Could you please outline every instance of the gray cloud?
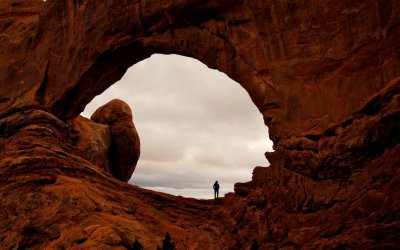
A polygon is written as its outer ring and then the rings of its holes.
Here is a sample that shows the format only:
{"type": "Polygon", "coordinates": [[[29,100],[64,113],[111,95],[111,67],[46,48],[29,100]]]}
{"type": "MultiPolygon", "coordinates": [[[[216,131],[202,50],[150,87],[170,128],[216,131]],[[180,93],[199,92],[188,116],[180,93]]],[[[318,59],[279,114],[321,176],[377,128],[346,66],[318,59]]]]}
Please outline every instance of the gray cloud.
{"type": "Polygon", "coordinates": [[[119,98],[127,102],[133,111],[135,125],[141,138],[142,154],[130,183],[144,187],[174,194],[203,198],[212,198],[211,186],[215,180],[220,180],[222,193],[233,191],[233,183],[250,181],[252,169],[256,166],[267,166],[268,163],[263,155],[265,151],[272,151],[272,143],[268,138],[268,129],[264,126],[262,117],[248,95],[242,87],[222,73],[208,68],[203,64],[195,59],[174,55],[153,55],[152,57],[131,67],[122,79],[93,100],[86,108],[82,115],[89,117],[98,107],[115,98],[119,98]]]}

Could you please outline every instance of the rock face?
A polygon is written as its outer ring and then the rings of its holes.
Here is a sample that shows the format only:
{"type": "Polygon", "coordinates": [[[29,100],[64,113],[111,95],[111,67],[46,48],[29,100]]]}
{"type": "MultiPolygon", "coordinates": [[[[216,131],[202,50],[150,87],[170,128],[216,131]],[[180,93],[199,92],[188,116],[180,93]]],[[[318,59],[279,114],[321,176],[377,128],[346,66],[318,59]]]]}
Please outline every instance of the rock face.
{"type": "MultiPolygon", "coordinates": [[[[284,162],[288,157],[275,152],[266,154],[272,166],[268,168],[255,167],[252,181],[247,183],[239,183],[235,185],[235,192],[243,198],[230,194],[226,199],[226,204],[231,204],[231,208],[224,219],[230,221],[240,240],[239,246],[247,243],[241,239],[254,238],[264,243],[266,249],[284,245],[297,248],[314,249],[394,249],[398,248],[400,207],[399,192],[395,187],[399,184],[398,167],[400,163],[400,136],[398,132],[400,124],[400,78],[397,78],[375,95],[360,109],[352,116],[340,123],[327,129],[320,137],[292,139],[292,149],[303,157],[295,156],[296,160],[303,158],[305,162],[313,160],[320,161],[320,167],[327,167],[334,163],[337,169],[324,169],[329,175],[309,178],[290,169],[301,164],[297,161],[284,162]],[[309,151],[315,151],[319,153],[311,160],[309,151]]],[[[310,174],[314,171],[310,169],[310,174]]]]}
{"type": "Polygon", "coordinates": [[[77,142],[76,145],[78,149],[82,152],[82,156],[93,164],[107,172],[112,174],[112,167],[110,164],[110,159],[109,152],[111,141],[111,134],[109,126],[93,122],[94,121],[81,116],[79,116],[71,122],[74,129],[77,133],[75,137],[77,142]]]}
{"type": "MultiPolygon", "coordinates": [[[[19,248],[128,248],[137,237],[148,248],[155,248],[167,230],[176,239],[178,248],[223,249],[246,249],[255,238],[262,249],[324,249],[397,248],[400,229],[399,165],[400,63],[400,2],[392,0],[337,1],[279,0],[234,0],[130,1],[12,0],[0,2],[0,209],[0,245],[6,249],[19,248]],[[92,125],[77,118],[88,102],[119,79],[130,66],[154,53],[174,53],[193,57],[224,73],[241,84],[261,112],[268,127],[275,151],[266,155],[272,165],[268,168],[255,168],[252,182],[236,185],[236,192],[217,203],[180,198],[144,190],[119,182],[106,173],[108,164],[104,154],[107,136],[100,124],[92,125]],[[77,139],[76,127],[81,131],[103,131],[101,136],[86,142],[102,142],[94,149],[77,139]]],[[[105,108],[97,118],[110,127],[110,144],[125,149],[123,143],[112,143],[114,125],[116,138],[124,131],[105,108]]],[[[118,179],[125,180],[130,171],[111,171],[118,179]]],[[[120,160],[128,162],[124,154],[120,160]]]]}
{"type": "Polygon", "coordinates": [[[132,112],[129,106],[123,101],[118,99],[114,99],[96,110],[91,117],[94,122],[106,125],[108,125],[111,136],[110,146],[108,152],[112,175],[116,178],[123,181],[128,181],[133,173],[140,155],[140,140],[132,119],[132,112]]]}

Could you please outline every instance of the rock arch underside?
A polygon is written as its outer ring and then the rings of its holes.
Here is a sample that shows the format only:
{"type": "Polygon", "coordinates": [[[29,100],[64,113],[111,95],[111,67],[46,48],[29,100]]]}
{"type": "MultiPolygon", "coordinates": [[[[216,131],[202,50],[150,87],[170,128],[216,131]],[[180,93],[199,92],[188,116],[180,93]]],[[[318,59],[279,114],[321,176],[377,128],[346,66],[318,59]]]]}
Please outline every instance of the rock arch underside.
{"type": "Polygon", "coordinates": [[[155,249],[168,230],[179,249],[248,249],[255,239],[261,249],[398,249],[400,235],[400,177],[399,173],[400,159],[400,2],[395,0],[310,1],[306,0],[140,0],[108,1],[85,0],[4,0],[0,4],[0,249],[87,249],[129,248],[137,238],[146,249],[155,249]],[[86,104],[120,78],[130,66],[149,57],[154,53],[178,54],[198,59],[211,68],[220,70],[242,85],[262,114],[274,144],[275,151],[266,155],[271,167],[255,167],[251,182],[235,184],[235,192],[216,202],[183,198],[142,189],[119,181],[129,179],[131,172],[110,172],[108,160],[92,155],[105,147],[96,137],[100,134],[112,141],[114,134],[112,128],[125,122],[107,120],[103,125],[78,117],[86,104]]]}

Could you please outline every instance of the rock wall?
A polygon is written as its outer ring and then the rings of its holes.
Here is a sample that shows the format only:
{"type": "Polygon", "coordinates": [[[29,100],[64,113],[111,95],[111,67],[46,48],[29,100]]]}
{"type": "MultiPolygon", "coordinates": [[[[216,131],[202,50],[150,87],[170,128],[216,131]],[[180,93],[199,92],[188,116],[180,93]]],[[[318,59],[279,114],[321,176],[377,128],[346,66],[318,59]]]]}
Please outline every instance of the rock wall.
{"type": "Polygon", "coordinates": [[[244,249],[256,239],[263,248],[297,248],[396,248],[399,229],[398,165],[399,157],[399,95],[400,55],[400,2],[392,0],[333,1],[283,0],[225,0],[133,1],[11,0],[0,2],[0,182],[1,197],[0,242],[5,248],[82,247],[128,247],[137,236],[147,246],[154,247],[166,231],[173,232],[181,247],[219,249],[223,248],[244,249]],[[90,100],[121,78],[128,67],[155,53],[175,53],[196,58],[212,68],[218,69],[241,84],[263,115],[276,151],[266,155],[272,166],[266,169],[256,168],[251,183],[237,184],[235,193],[217,204],[178,198],[139,189],[116,181],[85,157],[75,138],[74,120],[90,100]]]}
{"type": "Polygon", "coordinates": [[[400,212],[399,191],[395,188],[399,181],[398,167],[400,162],[399,128],[400,124],[400,78],[397,78],[369,100],[366,105],[345,121],[330,128],[319,138],[297,138],[292,141],[293,148],[290,154],[301,154],[293,156],[297,161],[291,161],[292,156],[283,151],[266,154],[271,164],[269,168],[255,168],[251,182],[235,184],[235,193],[243,198],[233,195],[226,198],[226,205],[231,204],[224,218],[231,223],[231,234],[236,234],[240,242],[231,245],[233,248],[238,245],[246,245],[245,239],[257,239],[267,250],[286,246],[296,249],[395,249],[399,247],[398,241],[400,224],[398,216],[400,212]],[[325,172],[328,176],[316,175],[313,179],[297,173],[296,169],[301,166],[313,166],[309,161],[320,161],[319,165],[323,170],[308,168],[309,174],[325,172]],[[315,150],[319,154],[312,154],[307,151],[315,150]]]}

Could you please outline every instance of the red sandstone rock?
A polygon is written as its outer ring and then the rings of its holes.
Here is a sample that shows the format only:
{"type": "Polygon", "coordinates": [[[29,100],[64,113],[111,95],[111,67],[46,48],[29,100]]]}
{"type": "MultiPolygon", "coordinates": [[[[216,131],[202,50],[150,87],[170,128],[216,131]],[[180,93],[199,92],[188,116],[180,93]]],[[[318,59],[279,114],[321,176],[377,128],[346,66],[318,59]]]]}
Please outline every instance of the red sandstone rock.
{"type": "Polygon", "coordinates": [[[140,140],[132,119],[132,112],[129,106],[123,101],[118,99],[114,99],[96,110],[91,117],[94,122],[106,125],[108,125],[111,136],[110,146],[108,152],[112,175],[118,179],[124,181],[128,181],[133,173],[140,155],[140,140]]]}
{"type": "MultiPolygon", "coordinates": [[[[400,64],[400,1],[383,1],[311,1],[303,0],[283,1],[193,0],[171,1],[122,1],[22,0],[0,1],[0,162],[0,246],[7,249],[82,248],[128,248],[136,238],[147,248],[158,246],[167,230],[176,241],[178,249],[247,249],[255,238],[262,249],[289,248],[302,249],[397,249],[400,229],[399,164],[399,88],[400,64]],[[225,73],[244,87],[264,117],[274,143],[275,152],[266,154],[272,166],[268,168],[255,168],[252,182],[237,185],[242,196],[231,194],[221,200],[223,204],[181,198],[144,190],[115,180],[92,162],[103,164],[102,154],[78,139],[74,128],[81,127],[81,136],[97,127],[74,120],[89,101],[119,79],[130,66],[154,53],[175,53],[193,57],[225,73]]],[[[127,179],[128,173],[119,173],[117,178],[127,179]]]]}
{"type": "Polygon", "coordinates": [[[90,120],[79,115],[72,123],[74,130],[78,133],[77,146],[80,150],[82,152],[82,156],[93,164],[99,167],[108,173],[112,174],[112,170],[113,166],[110,165],[109,152],[111,141],[111,134],[109,126],[97,123],[90,120]]]}
{"type": "MultiPolygon", "coordinates": [[[[253,181],[235,185],[235,192],[243,196],[243,189],[247,190],[245,197],[229,196],[225,202],[230,205],[235,204],[225,218],[231,221],[233,228],[238,228],[243,238],[255,238],[266,247],[270,243],[288,245],[298,248],[323,249],[352,248],[396,248],[399,244],[392,239],[399,237],[400,224],[398,218],[400,201],[396,190],[388,190],[398,182],[397,170],[400,163],[400,150],[398,130],[400,126],[400,78],[397,78],[369,100],[365,106],[344,122],[336,125],[334,135],[330,130],[318,138],[318,155],[314,157],[323,162],[328,158],[336,161],[336,169],[329,170],[332,173],[346,167],[347,176],[335,175],[335,178],[323,179],[312,179],[283,167],[293,166],[291,162],[282,162],[286,157],[272,153],[266,154],[272,166],[265,168],[257,167],[253,173],[253,181]],[[256,219],[265,223],[262,227],[246,217],[253,217],[254,209],[260,213],[256,219]],[[254,198],[260,202],[265,198],[265,205],[255,205],[254,198]],[[254,227],[258,228],[259,237],[251,234],[254,227]],[[339,150],[332,150],[332,145],[342,145],[339,150]]],[[[306,156],[307,148],[303,149],[298,145],[288,150],[296,161],[299,153],[306,156]]]]}

